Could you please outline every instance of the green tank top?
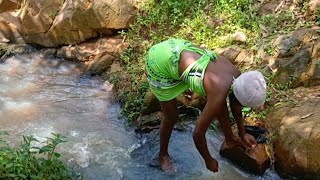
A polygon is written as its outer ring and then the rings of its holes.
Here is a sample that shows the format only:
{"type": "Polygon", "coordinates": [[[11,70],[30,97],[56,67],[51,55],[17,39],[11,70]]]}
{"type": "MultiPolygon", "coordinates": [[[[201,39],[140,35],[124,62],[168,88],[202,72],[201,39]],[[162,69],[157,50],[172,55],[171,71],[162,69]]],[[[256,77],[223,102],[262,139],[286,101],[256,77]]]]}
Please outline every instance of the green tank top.
{"type": "Polygon", "coordinates": [[[151,47],[147,55],[146,63],[145,67],[148,81],[150,85],[152,91],[155,95],[160,101],[165,101],[170,100],[182,93],[188,88],[197,93],[203,95],[205,95],[203,84],[203,79],[205,71],[207,66],[211,60],[216,59],[216,54],[208,50],[204,50],[200,48],[195,47],[191,42],[185,40],[179,39],[170,39],[155,45],[151,47]],[[186,69],[180,77],[178,68],[179,66],[180,55],[183,50],[186,50],[200,54],[202,57],[190,65],[186,69]]]}

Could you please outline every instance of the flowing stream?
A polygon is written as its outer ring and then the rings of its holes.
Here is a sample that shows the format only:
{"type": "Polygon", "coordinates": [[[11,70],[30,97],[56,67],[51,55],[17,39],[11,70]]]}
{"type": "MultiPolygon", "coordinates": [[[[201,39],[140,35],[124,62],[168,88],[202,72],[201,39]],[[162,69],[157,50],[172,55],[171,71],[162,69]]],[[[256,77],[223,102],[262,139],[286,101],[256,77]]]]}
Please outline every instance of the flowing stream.
{"type": "Polygon", "coordinates": [[[100,77],[88,77],[83,75],[82,64],[55,58],[45,58],[37,51],[32,53],[13,56],[0,63],[0,130],[9,132],[8,142],[15,144],[21,142],[21,135],[34,135],[37,139],[42,140],[53,133],[59,133],[67,137],[68,142],[61,145],[58,150],[62,155],[62,159],[69,165],[81,173],[83,178],[95,180],[102,179],[196,179],[280,179],[276,173],[269,170],[262,176],[255,176],[243,172],[221,157],[218,152],[223,138],[220,134],[211,132],[207,134],[209,150],[219,160],[219,172],[214,174],[207,170],[201,157],[193,144],[191,131],[182,132],[174,131],[171,140],[169,150],[177,166],[177,174],[168,174],[159,170],[156,159],[159,147],[158,131],[154,131],[148,134],[136,134],[133,129],[126,127],[126,119],[119,118],[120,108],[114,100],[114,95],[112,91],[112,85],[107,82],[102,81],[100,77]]]}

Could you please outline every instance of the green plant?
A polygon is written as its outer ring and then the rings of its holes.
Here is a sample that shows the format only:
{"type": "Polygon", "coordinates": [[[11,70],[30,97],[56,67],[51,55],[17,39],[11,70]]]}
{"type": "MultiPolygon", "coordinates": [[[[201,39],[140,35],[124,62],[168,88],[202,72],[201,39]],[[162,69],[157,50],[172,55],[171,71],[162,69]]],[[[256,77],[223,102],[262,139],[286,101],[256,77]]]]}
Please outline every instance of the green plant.
{"type": "Polygon", "coordinates": [[[57,158],[61,157],[60,156],[60,154],[55,152],[57,145],[68,141],[62,140],[66,138],[65,137],[59,134],[52,133],[53,137],[53,138],[46,137],[47,141],[47,145],[43,146],[44,147],[39,148],[39,152],[40,154],[42,153],[46,155],[48,159],[57,158]]]}
{"type": "Polygon", "coordinates": [[[57,145],[65,142],[65,137],[58,134],[52,133],[53,137],[47,138],[46,144],[42,147],[34,147],[33,144],[39,141],[32,136],[23,136],[23,140],[19,147],[15,148],[9,145],[2,137],[9,134],[1,131],[0,136],[0,178],[3,179],[73,179],[74,175],[70,168],[64,165],[62,161],[58,159],[60,155],[56,150],[57,145]]]}
{"type": "Polygon", "coordinates": [[[250,113],[252,109],[249,107],[243,107],[242,110],[242,116],[244,117],[248,116],[249,112],[250,113]]]}
{"type": "Polygon", "coordinates": [[[1,61],[1,60],[6,59],[4,58],[12,54],[12,51],[8,45],[1,45],[0,43],[0,63],[1,61]]]}
{"type": "Polygon", "coordinates": [[[294,12],[291,10],[285,10],[278,14],[279,13],[268,14],[262,17],[262,24],[266,25],[268,29],[269,33],[273,34],[276,33],[282,33],[291,31],[295,29],[296,28],[297,20],[294,16],[294,12]]]}

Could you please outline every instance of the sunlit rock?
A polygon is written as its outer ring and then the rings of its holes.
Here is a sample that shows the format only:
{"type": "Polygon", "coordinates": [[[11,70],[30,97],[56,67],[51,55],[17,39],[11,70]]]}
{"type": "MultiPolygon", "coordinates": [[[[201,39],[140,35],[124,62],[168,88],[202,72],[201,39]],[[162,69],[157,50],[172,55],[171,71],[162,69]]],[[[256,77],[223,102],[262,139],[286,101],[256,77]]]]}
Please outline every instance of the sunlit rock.
{"type": "Polygon", "coordinates": [[[234,40],[238,42],[245,42],[247,39],[247,37],[245,33],[241,32],[236,32],[234,35],[234,40]]]}
{"type": "MultiPolygon", "coordinates": [[[[20,25],[16,28],[23,36],[27,43],[33,43],[48,47],[54,47],[67,44],[76,44],[94,37],[98,37],[102,34],[112,34],[117,31],[128,28],[130,23],[134,20],[135,14],[137,10],[133,1],[123,1],[119,0],[115,1],[109,1],[97,0],[93,1],[69,0],[64,1],[58,0],[29,0],[21,2],[21,8],[14,15],[18,17],[20,25]]],[[[13,42],[14,37],[5,37],[13,42]]],[[[0,27],[0,34],[1,34],[4,28],[0,27]]],[[[7,29],[12,24],[6,24],[7,29]]]]}
{"type": "Polygon", "coordinates": [[[295,93],[295,98],[300,101],[299,103],[279,107],[274,109],[267,119],[268,125],[270,126],[270,130],[274,131],[276,138],[274,142],[274,152],[276,169],[284,176],[294,176],[309,179],[313,179],[320,176],[320,160],[319,156],[320,150],[320,122],[319,118],[320,114],[320,108],[319,97],[315,97],[318,92],[308,92],[302,89],[295,93]],[[305,100],[300,100],[305,98],[309,93],[311,99],[305,100]]]}
{"type": "Polygon", "coordinates": [[[270,160],[265,148],[265,144],[258,144],[255,148],[246,150],[239,147],[230,147],[232,148],[227,147],[226,143],[224,142],[221,146],[220,150],[220,154],[225,157],[239,166],[243,169],[249,172],[260,175],[263,175],[266,170],[269,166],[270,164],[270,160]]]}

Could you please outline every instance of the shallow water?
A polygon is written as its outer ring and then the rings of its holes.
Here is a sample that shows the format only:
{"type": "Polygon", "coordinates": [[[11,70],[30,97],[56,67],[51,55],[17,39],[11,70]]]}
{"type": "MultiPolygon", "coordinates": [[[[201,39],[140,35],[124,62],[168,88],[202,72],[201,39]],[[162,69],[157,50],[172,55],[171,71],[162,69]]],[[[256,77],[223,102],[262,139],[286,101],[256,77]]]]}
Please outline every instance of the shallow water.
{"type": "Polygon", "coordinates": [[[177,174],[168,174],[159,170],[156,159],[159,147],[158,131],[154,131],[148,134],[137,134],[131,129],[125,126],[126,119],[119,118],[120,106],[115,102],[111,84],[104,82],[98,77],[88,77],[84,75],[80,64],[59,59],[43,58],[39,52],[10,57],[0,64],[0,130],[10,132],[8,139],[13,145],[21,141],[21,135],[33,135],[40,140],[44,140],[44,137],[49,137],[51,132],[63,134],[67,137],[68,142],[60,146],[59,150],[62,154],[63,160],[80,172],[85,179],[194,179],[280,179],[276,173],[268,171],[261,177],[255,176],[242,172],[227,161],[219,156],[218,151],[223,138],[219,133],[207,133],[209,150],[219,160],[219,172],[214,174],[206,170],[203,160],[193,144],[191,132],[183,132],[173,131],[169,151],[177,166],[177,174]]]}

